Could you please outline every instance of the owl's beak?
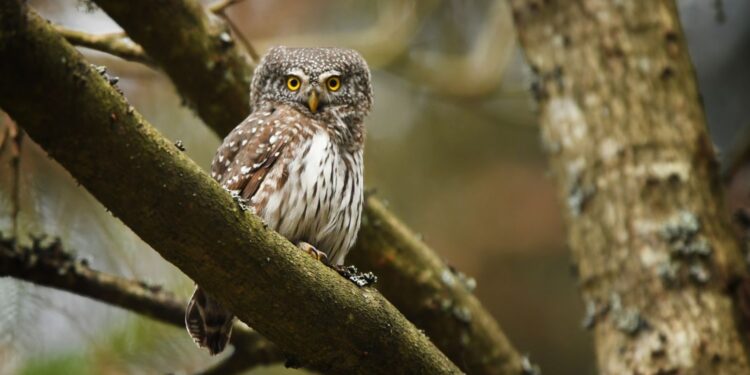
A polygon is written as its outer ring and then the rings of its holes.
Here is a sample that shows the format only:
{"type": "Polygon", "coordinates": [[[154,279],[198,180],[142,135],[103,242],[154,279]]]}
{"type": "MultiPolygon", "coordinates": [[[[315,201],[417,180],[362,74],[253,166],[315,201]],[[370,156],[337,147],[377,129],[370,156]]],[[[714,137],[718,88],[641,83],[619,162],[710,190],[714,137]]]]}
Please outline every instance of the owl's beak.
{"type": "Polygon", "coordinates": [[[308,100],[308,106],[312,113],[317,113],[318,106],[319,102],[318,94],[316,90],[312,90],[309,95],[308,100]]]}

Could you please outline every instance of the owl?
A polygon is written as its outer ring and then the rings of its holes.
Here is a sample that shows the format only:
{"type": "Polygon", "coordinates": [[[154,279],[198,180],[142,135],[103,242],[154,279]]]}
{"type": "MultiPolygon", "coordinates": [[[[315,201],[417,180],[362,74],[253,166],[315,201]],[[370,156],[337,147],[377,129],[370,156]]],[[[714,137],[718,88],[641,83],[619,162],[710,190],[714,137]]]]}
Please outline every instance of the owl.
{"type": "MultiPolygon", "coordinates": [[[[251,105],[254,111],[226,137],[215,155],[211,167],[211,176],[236,197],[243,200],[270,227],[294,243],[302,250],[334,267],[342,265],[347,253],[354,243],[360,224],[363,199],[363,171],[364,121],[371,108],[373,100],[369,69],[364,59],[354,50],[335,48],[300,48],[274,47],[264,56],[256,69],[251,86],[251,105]]],[[[197,344],[208,349],[211,354],[217,354],[225,348],[231,334],[233,314],[197,286],[186,310],[186,328],[197,344]]]]}

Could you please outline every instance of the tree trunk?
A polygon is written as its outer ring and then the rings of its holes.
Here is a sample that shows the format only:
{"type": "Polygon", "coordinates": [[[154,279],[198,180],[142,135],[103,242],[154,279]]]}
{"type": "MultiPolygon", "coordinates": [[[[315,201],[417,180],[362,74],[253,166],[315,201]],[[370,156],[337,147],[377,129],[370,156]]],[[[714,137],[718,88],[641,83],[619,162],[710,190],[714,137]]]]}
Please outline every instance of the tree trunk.
{"type": "Polygon", "coordinates": [[[568,1],[512,0],[514,19],[526,57],[538,79],[532,88],[539,105],[542,140],[559,184],[559,195],[566,204],[570,246],[577,262],[581,288],[588,312],[585,323],[594,329],[599,370],[605,374],[748,374],[750,369],[735,317],[728,287],[746,271],[743,259],[724,215],[714,149],[707,133],[703,110],[674,2],[670,0],[586,0],[568,1]]]}

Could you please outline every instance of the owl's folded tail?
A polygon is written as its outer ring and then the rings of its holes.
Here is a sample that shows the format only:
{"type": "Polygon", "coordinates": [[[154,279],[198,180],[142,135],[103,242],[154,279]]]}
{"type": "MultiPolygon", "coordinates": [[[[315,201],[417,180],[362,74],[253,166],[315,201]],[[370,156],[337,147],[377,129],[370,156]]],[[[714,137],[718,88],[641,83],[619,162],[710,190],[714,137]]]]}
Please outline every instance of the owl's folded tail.
{"type": "Polygon", "coordinates": [[[227,344],[232,333],[233,314],[222,306],[217,301],[213,299],[200,288],[196,286],[195,290],[186,309],[185,318],[185,325],[190,335],[198,346],[207,348],[211,355],[215,355],[223,351],[227,344]]]}

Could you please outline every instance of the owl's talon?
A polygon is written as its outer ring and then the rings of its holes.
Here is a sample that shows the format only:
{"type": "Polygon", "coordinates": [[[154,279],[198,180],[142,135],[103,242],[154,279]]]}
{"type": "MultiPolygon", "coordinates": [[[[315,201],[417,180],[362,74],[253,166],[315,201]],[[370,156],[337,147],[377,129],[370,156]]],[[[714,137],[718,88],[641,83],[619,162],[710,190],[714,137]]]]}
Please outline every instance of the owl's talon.
{"type": "Polygon", "coordinates": [[[304,242],[299,242],[297,245],[301,250],[310,255],[315,259],[322,262],[326,264],[328,259],[326,253],[319,250],[312,245],[308,243],[304,242]]]}

